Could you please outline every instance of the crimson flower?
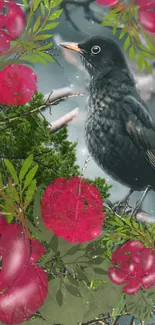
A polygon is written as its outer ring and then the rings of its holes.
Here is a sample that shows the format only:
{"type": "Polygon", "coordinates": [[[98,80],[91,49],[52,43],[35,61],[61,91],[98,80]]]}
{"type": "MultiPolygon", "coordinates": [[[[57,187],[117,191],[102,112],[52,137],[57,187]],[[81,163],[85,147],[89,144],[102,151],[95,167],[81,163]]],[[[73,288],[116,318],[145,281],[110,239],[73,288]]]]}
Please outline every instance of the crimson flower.
{"type": "Polygon", "coordinates": [[[22,225],[15,223],[7,224],[4,216],[0,213],[0,234],[1,232],[0,243],[1,268],[0,277],[0,321],[6,324],[12,325],[20,323],[25,321],[33,315],[41,306],[43,304],[47,294],[48,288],[48,279],[46,274],[42,268],[35,264],[41,257],[45,253],[45,249],[37,239],[28,240],[24,231],[22,225]]]}
{"type": "Polygon", "coordinates": [[[0,71],[0,103],[9,106],[13,105],[17,106],[29,102],[33,95],[36,93],[37,89],[36,82],[37,84],[37,76],[34,72],[33,70],[26,66],[22,65],[17,65],[13,64],[11,65],[5,66],[4,70],[0,71]]]}
{"type": "Polygon", "coordinates": [[[70,242],[76,242],[80,243],[92,240],[101,234],[102,230],[102,225],[105,219],[105,215],[103,212],[103,206],[101,197],[99,192],[93,185],[89,184],[79,177],[73,177],[69,179],[63,178],[58,178],[47,187],[44,193],[41,205],[42,216],[45,224],[46,228],[51,229],[58,236],[62,237],[70,242]]]}
{"type": "Polygon", "coordinates": [[[8,2],[3,1],[5,0],[0,0],[0,53],[6,53],[10,48],[10,41],[14,40],[20,37],[24,29],[26,22],[25,14],[24,13],[20,6],[13,2],[14,1],[8,2]],[[6,13],[4,15],[3,9],[5,8],[6,9],[6,13]]]}
{"type": "Polygon", "coordinates": [[[112,262],[113,266],[108,269],[108,275],[112,282],[116,284],[121,285],[125,284],[122,291],[128,294],[136,294],[140,289],[142,287],[146,289],[155,286],[155,252],[150,248],[146,248],[144,244],[138,241],[134,240],[130,240],[123,245],[118,247],[114,252],[112,258],[112,262]]]}

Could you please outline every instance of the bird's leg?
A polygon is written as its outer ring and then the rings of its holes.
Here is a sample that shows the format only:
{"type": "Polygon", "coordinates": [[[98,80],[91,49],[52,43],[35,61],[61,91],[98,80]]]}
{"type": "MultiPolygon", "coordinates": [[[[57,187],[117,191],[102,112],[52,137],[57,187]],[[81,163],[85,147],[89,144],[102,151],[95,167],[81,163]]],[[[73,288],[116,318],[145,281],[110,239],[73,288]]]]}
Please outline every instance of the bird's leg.
{"type": "Polygon", "coordinates": [[[119,210],[121,210],[123,206],[123,211],[122,209],[121,214],[124,214],[125,210],[126,206],[127,208],[128,202],[131,196],[134,191],[135,190],[131,189],[129,191],[123,199],[114,203],[112,208],[113,208],[114,211],[119,213],[119,210]]]}
{"type": "Polygon", "coordinates": [[[143,193],[143,194],[136,203],[135,209],[133,211],[133,215],[136,215],[139,209],[140,209],[143,202],[145,198],[148,193],[152,188],[149,184],[145,189],[143,193]]]}

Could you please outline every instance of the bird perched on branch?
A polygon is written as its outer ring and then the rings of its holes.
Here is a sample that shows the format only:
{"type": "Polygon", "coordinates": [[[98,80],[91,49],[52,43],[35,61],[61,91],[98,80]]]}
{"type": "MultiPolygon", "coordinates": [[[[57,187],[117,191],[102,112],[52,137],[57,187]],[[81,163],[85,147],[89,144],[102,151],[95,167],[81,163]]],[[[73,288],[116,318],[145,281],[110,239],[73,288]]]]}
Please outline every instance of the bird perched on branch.
{"type": "Polygon", "coordinates": [[[72,50],[80,54],[83,63],[90,76],[89,95],[87,106],[87,116],[85,122],[85,136],[86,144],[91,155],[100,168],[106,171],[113,179],[130,188],[128,195],[124,198],[123,203],[126,202],[134,191],[145,190],[136,208],[136,212],[150,188],[155,189],[155,122],[150,114],[144,101],[140,98],[140,94],[136,88],[134,79],[130,71],[123,53],[116,42],[108,38],[100,37],[93,37],[81,43],[64,43],[60,45],[70,50],[72,50]]]}

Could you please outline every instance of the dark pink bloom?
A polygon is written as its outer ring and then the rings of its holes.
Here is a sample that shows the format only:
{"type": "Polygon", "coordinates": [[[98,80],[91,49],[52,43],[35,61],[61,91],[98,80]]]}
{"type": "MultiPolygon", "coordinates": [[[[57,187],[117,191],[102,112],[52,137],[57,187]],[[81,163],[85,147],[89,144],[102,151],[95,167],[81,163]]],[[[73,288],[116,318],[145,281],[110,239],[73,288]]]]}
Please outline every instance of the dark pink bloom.
{"type": "Polygon", "coordinates": [[[48,186],[45,191],[43,197],[41,207],[42,215],[46,228],[51,229],[58,236],[60,236],[67,240],[71,242],[79,242],[79,243],[92,240],[101,234],[102,230],[102,225],[105,219],[105,215],[103,212],[103,205],[102,200],[98,191],[94,186],[85,182],[82,178],[78,177],[73,177],[69,179],[61,178],[57,179],[48,186]]]}
{"type": "Polygon", "coordinates": [[[36,93],[37,89],[36,82],[37,84],[37,76],[34,72],[33,70],[26,66],[22,65],[13,65],[15,64],[11,65],[5,66],[4,70],[0,71],[0,103],[8,106],[15,105],[20,105],[29,102],[33,95],[36,93]]]}
{"type": "Polygon", "coordinates": [[[43,304],[47,294],[48,288],[48,279],[46,274],[42,268],[35,264],[45,252],[44,246],[36,239],[29,240],[26,235],[22,226],[22,225],[15,223],[7,224],[3,215],[1,213],[0,220],[0,232],[1,236],[0,241],[0,252],[2,267],[1,265],[0,280],[0,291],[4,291],[0,295],[0,320],[6,324],[12,325],[20,323],[25,321],[35,313],[41,306],[43,304]]]}
{"type": "Polygon", "coordinates": [[[123,245],[118,247],[114,252],[112,258],[112,262],[113,266],[108,269],[108,275],[111,281],[119,285],[126,284],[123,288],[123,292],[130,294],[135,294],[139,291],[141,286],[145,288],[149,288],[155,285],[155,252],[150,248],[146,248],[144,244],[138,241],[130,240],[123,245]]]}

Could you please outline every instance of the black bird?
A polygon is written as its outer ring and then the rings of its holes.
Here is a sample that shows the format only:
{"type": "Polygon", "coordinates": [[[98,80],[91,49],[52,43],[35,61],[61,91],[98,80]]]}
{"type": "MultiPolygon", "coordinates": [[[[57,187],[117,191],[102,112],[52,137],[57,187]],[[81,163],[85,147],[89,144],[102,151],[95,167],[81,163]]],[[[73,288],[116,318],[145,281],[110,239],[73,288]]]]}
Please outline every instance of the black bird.
{"type": "Polygon", "coordinates": [[[87,106],[87,115],[85,123],[85,136],[86,144],[91,155],[100,168],[106,171],[113,179],[130,188],[130,191],[123,201],[127,201],[133,192],[144,190],[143,195],[137,206],[137,209],[151,187],[155,190],[155,122],[148,111],[148,107],[140,97],[140,93],[136,88],[134,79],[127,64],[124,54],[116,42],[105,37],[96,36],[80,43],[63,43],[59,45],[77,52],[81,55],[82,61],[90,76],[89,95],[87,106]]]}

